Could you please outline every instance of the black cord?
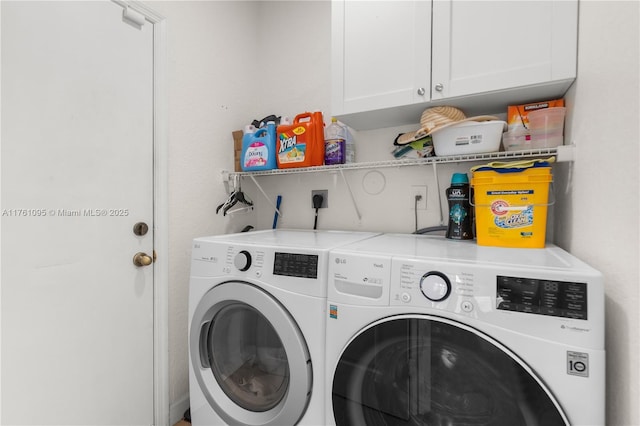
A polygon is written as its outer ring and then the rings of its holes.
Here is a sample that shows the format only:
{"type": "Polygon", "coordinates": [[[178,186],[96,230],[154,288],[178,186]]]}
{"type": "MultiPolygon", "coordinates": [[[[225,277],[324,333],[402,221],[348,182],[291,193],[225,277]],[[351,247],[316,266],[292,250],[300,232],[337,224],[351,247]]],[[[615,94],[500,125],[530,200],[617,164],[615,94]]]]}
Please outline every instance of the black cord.
{"type": "Polygon", "coordinates": [[[418,206],[418,201],[422,198],[421,195],[415,195],[414,213],[415,215],[415,231],[417,234],[418,228],[418,212],[417,214],[418,206]]]}
{"type": "Polygon", "coordinates": [[[316,230],[317,229],[318,213],[319,208],[322,206],[323,200],[323,196],[319,194],[315,194],[312,198],[313,206],[315,209],[315,216],[314,225],[313,229],[316,230]]]}

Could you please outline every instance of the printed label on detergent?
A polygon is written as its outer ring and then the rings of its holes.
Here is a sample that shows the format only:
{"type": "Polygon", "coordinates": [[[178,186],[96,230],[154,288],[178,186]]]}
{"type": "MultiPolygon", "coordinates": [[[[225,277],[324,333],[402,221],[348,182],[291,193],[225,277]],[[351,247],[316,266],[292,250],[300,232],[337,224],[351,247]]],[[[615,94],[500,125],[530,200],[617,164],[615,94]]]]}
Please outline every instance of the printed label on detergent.
{"type": "Polygon", "coordinates": [[[512,229],[525,227],[533,225],[533,206],[511,206],[506,200],[496,200],[490,206],[492,214],[494,215],[494,223],[498,228],[507,229],[512,229]]]}
{"type": "Polygon", "coordinates": [[[292,163],[300,163],[305,161],[306,149],[306,143],[299,141],[298,137],[305,133],[306,129],[302,126],[298,126],[291,131],[281,133],[279,136],[278,155],[278,159],[281,164],[292,163]]]}
{"type": "Polygon", "coordinates": [[[325,141],[325,165],[342,164],[345,162],[345,139],[329,139],[325,141]]]}
{"type": "Polygon", "coordinates": [[[256,141],[247,147],[243,161],[244,168],[257,167],[266,166],[269,158],[269,152],[267,147],[264,143],[260,141],[256,141]]]}

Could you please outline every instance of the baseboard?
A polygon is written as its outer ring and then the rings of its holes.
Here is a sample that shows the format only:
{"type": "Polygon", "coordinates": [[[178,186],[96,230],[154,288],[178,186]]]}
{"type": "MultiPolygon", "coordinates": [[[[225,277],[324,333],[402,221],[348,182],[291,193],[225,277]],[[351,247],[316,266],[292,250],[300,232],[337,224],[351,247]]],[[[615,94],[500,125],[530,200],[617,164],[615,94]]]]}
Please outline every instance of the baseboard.
{"type": "Polygon", "coordinates": [[[182,419],[185,413],[189,407],[189,395],[185,393],[182,397],[170,404],[169,413],[170,425],[174,425],[182,419]]]}

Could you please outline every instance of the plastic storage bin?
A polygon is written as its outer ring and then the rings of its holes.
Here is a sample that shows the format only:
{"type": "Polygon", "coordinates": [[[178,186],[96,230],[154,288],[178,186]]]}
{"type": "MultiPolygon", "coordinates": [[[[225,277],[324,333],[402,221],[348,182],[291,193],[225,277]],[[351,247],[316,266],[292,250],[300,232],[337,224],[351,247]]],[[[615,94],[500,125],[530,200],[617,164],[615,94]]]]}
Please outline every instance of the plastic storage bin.
{"type": "Polygon", "coordinates": [[[528,112],[529,128],[531,135],[531,142],[532,148],[551,148],[563,145],[564,140],[563,136],[565,112],[565,107],[551,107],[528,112]]]}
{"type": "Polygon", "coordinates": [[[477,122],[465,122],[451,126],[435,132],[432,135],[433,145],[436,156],[443,156],[494,152],[499,151],[503,131],[506,130],[506,122],[494,120],[493,121],[477,122]]]}

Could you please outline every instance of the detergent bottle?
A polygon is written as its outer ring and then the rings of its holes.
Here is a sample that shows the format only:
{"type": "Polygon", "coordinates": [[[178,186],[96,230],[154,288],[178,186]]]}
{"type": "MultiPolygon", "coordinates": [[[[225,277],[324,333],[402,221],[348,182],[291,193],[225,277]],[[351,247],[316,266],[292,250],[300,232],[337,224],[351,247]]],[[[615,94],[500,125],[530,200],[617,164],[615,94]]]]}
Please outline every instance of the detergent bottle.
{"type": "Polygon", "coordinates": [[[286,125],[284,124],[277,126],[277,155],[276,159],[278,168],[288,168],[318,166],[323,165],[325,153],[324,144],[324,124],[321,112],[306,112],[296,116],[291,124],[286,125]]]}
{"type": "Polygon", "coordinates": [[[271,170],[277,167],[276,156],[276,127],[275,122],[269,121],[266,126],[256,130],[253,126],[246,126],[243,138],[241,158],[241,167],[243,171],[271,170]]]}
{"type": "Polygon", "coordinates": [[[446,234],[446,238],[452,239],[463,240],[473,239],[473,216],[470,201],[470,187],[468,177],[466,173],[454,173],[451,182],[451,186],[446,190],[446,194],[449,206],[449,220],[446,234]]]}
{"type": "Polygon", "coordinates": [[[331,124],[325,129],[325,154],[324,161],[325,165],[342,164],[346,163],[346,128],[337,122],[339,121],[334,116],[331,120],[331,124]]]}

